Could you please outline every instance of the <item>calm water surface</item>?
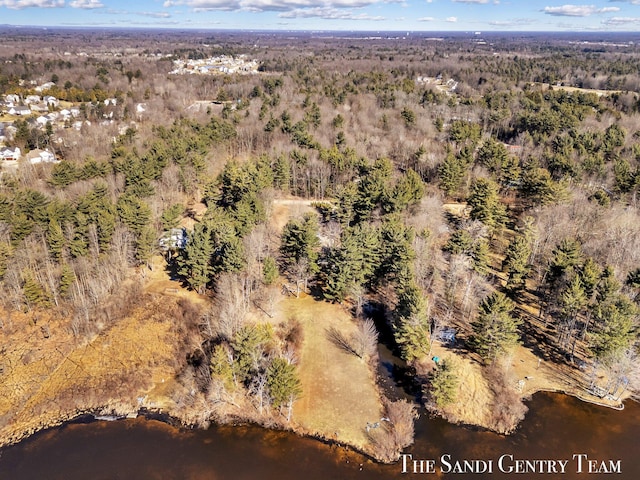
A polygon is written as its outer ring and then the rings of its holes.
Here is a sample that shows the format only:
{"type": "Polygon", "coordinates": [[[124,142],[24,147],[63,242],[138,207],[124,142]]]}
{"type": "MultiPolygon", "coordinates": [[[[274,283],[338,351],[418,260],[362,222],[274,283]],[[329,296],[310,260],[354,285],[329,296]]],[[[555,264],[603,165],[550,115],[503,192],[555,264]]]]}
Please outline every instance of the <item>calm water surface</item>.
{"type": "Polygon", "coordinates": [[[597,407],[558,394],[536,394],[529,404],[530,410],[517,432],[508,437],[458,426],[423,415],[417,424],[416,444],[407,450],[417,459],[436,459],[436,474],[402,474],[402,464],[378,465],[353,452],[290,434],[265,430],[257,427],[214,427],[206,431],[176,429],[157,421],[143,419],[68,425],[40,433],[19,444],[0,451],[0,480],[60,479],[71,480],[128,479],[217,479],[230,480],[253,479],[303,480],[326,479],[394,479],[399,478],[508,479],[596,479],[607,478],[640,480],[640,404],[629,402],[622,412],[597,407]],[[513,455],[514,459],[540,459],[569,460],[565,474],[505,474],[497,471],[497,459],[504,454],[513,455]],[[451,460],[494,460],[493,474],[441,474],[439,458],[444,454],[451,454],[451,460]],[[622,474],[579,474],[572,454],[586,454],[593,460],[620,460],[622,474]]]}

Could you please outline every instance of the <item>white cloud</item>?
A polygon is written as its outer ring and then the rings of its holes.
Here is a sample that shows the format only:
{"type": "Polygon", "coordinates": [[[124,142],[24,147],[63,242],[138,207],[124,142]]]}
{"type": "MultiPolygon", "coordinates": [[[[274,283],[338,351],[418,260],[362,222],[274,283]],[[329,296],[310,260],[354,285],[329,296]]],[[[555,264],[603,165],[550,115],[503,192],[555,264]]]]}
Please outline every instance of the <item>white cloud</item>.
{"type": "Polygon", "coordinates": [[[71,1],[69,5],[74,8],[89,9],[102,8],[105,6],[98,0],[75,0],[71,1]]]}
{"type": "Polygon", "coordinates": [[[609,26],[635,25],[640,25],[640,17],[612,17],[602,21],[603,24],[609,26]]]}
{"type": "Polygon", "coordinates": [[[611,2],[620,2],[629,3],[633,5],[640,5],[640,0],[608,0],[611,2]]]}
{"type": "MultiPolygon", "coordinates": [[[[240,10],[257,12],[266,11],[292,11],[298,9],[335,9],[342,8],[347,9],[368,6],[380,2],[380,0],[331,0],[327,1],[319,0],[166,0],[163,6],[168,7],[179,5],[190,7],[195,11],[213,11],[217,10],[232,11],[236,11],[240,10]]],[[[385,0],[386,3],[403,3],[404,0],[385,0]]]]}
{"type": "Polygon", "coordinates": [[[418,18],[417,21],[422,22],[430,22],[435,20],[435,18],[433,17],[420,17],[422,18],[418,18]]]}
{"type": "Polygon", "coordinates": [[[454,23],[458,21],[458,18],[453,16],[449,17],[447,17],[446,20],[447,22],[454,23]]]}
{"type": "Polygon", "coordinates": [[[485,4],[489,3],[489,0],[450,0],[454,3],[458,3],[475,4],[485,4]]]}
{"type": "Polygon", "coordinates": [[[145,16],[153,18],[170,18],[171,16],[172,15],[166,12],[146,12],[142,11],[144,12],[131,12],[137,15],[145,16]]]}
{"type": "Polygon", "coordinates": [[[594,5],[577,5],[568,4],[555,7],[548,6],[543,9],[543,12],[550,15],[559,16],[586,17],[595,14],[599,14],[612,12],[616,12],[620,10],[618,7],[610,7],[598,8],[594,5]]]}
{"type": "Polygon", "coordinates": [[[381,21],[386,19],[380,16],[371,16],[365,13],[361,13],[357,14],[350,10],[342,10],[331,7],[315,7],[309,8],[293,9],[293,10],[281,13],[278,16],[282,18],[318,18],[334,20],[358,20],[381,21]]]}
{"type": "Polygon", "coordinates": [[[0,6],[6,7],[10,9],[21,9],[30,7],[49,8],[56,8],[64,6],[64,0],[0,0],[0,6]]]}

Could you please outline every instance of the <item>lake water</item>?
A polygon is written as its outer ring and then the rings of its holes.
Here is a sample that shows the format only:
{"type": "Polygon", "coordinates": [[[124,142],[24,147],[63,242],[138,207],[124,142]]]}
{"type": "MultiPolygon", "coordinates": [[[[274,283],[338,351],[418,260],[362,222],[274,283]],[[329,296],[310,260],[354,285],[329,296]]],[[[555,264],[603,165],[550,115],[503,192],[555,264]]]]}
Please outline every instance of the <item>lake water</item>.
{"type": "MultiPolygon", "coordinates": [[[[560,394],[538,393],[529,403],[530,412],[515,434],[507,437],[451,424],[423,413],[416,426],[416,443],[407,450],[416,459],[435,460],[432,473],[418,474],[402,473],[403,464],[380,465],[345,449],[287,433],[270,431],[257,427],[213,427],[206,431],[178,429],[157,421],[144,419],[70,424],[39,433],[19,444],[0,450],[0,480],[63,479],[67,480],[136,479],[214,479],[233,480],[250,479],[307,480],[344,479],[447,478],[467,480],[512,478],[533,479],[640,479],[640,404],[628,402],[623,412],[594,406],[560,394]],[[603,461],[608,470],[622,469],[620,474],[588,473],[589,464],[584,460],[580,474],[575,454],[583,454],[596,461],[593,468],[602,471],[603,461]],[[558,473],[515,473],[516,468],[550,469],[550,463],[532,463],[536,459],[553,460],[558,473]],[[457,469],[466,473],[454,473],[455,460],[480,460],[457,469]],[[560,474],[560,461],[567,461],[564,474],[560,474]],[[504,455],[501,469],[512,473],[501,473],[498,461],[504,455]],[[486,470],[490,465],[493,473],[470,473],[486,470]],[[529,466],[517,460],[529,460],[529,466]]],[[[412,472],[412,464],[408,461],[407,467],[412,472]]],[[[423,462],[423,468],[432,468],[423,462]]]]}

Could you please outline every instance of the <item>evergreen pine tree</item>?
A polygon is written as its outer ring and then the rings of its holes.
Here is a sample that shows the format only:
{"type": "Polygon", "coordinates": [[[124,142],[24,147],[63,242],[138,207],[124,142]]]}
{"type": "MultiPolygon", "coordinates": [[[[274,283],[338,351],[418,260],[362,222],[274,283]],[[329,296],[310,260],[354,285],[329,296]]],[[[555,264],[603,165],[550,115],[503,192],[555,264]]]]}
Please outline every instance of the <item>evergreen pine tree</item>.
{"type": "Polygon", "coordinates": [[[470,217],[475,220],[479,220],[492,230],[496,230],[503,225],[506,217],[505,207],[500,202],[497,185],[493,181],[479,177],[472,185],[470,194],[467,200],[470,209],[470,217]]]}
{"type": "Polygon", "coordinates": [[[473,270],[482,276],[486,275],[489,271],[489,244],[485,239],[481,238],[475,243],[472,254],[473,266],[473,270]]]}
{"type": "Polygon", "coordinates": [[[210,361],[210,372],[212,377],[216,378],[222,382],[226,390],[231,393],[235,388],[235,377],[232,352],[226,344],[218,344],[213,349],[210,361]]]}
{"type": "Polygon", "coordinates": [[[394,337],[401,350],[402,357],[407,361],[419,360],[429,353],[430,339],[429,320],[427,314],[427,303],[423,293],[418,286],[412,282],[401,288],[398,297],[398,302],[394,315],[394,337]]]}
{"type": "Polygon", "coordinates": [[[508,153],[506,147],[501,143],[490,137],[478,150],[477,161],[482,165],[489,169],[490,172],[499,175],[503,167],[507,163],[508,153]]]}
{"type": "Polygon", "coordinates": [[[118,214],[121,220],[129,229],[135,233],[140,234],[145,227],[150,223],[151,217],[151,211],[149,207],[145,202],[134,196],[125,194],[118,199],[117,206],[118,214]]]}
{"type": "Polygon", "coordinates": [[[275,407],[279,407],[291,402],[302,393],[302,388],[295,366],[283,358],[277,357],[272,360],[267,369],[267,383],[272,403],[275,407]]]}
{"type": "Polygon", "coordinates": [[[445,159],[438,169],[438,175],[440,188],[444,191],[446,195],[451,196],[457,192],[461,185],[466,172],[466,168],[460,160],[456,158],[454,154],[450,152],[445,158],[445,159]]]}
{"type": "Polygon", "coordinates": [[[290,268],[299,263],[303,260],[308,262],[310,271],[313,274],[319,270],[317,265],[319,244],[318,233],[318,223],[317,216],[313,214],[306,214],[302,220],[290,220],[285,226],[282,234],[280,251],[284,265],[290,268]]]}
{"type": "Polygon", "coordinates": [[[270,256],[266,256],[263,261],[263,275],[262,280],[265,285],[272,285],[276,280],[278,276],[278,270],[276,262],[274,258],[270,256]]]}
{"type": "Polygon", "coordinates": [[[163,229],[167,231],[177,227],[179,222],[180,217],[183,213],[185,209],[182,204],[175,204],[163,211],[160,220],[162,224],[163,229]]]}
{"type": "Polygon", "coordinates": [[[48,245],[50,254],[51,254],[52,258],[59,261],[63,256],[63,252],[65,247],[66,241],[62,228],[59,222],[52,219],[49,223],[46,235],[48,245]]]}
{"type": "Polygon", "coordinates": [[[456,366],[452,360],[446,359],[441,359],[432,373],[430,381],[431,387],[430,394],[438,408],[442,408],[456,401],[459,383],[456,366]]]}
{"type": "Polygon", "coordinates": [[[553,286],[563,277],[572,277],[576,270],[582,262],[583,257],[581,245],[577,240],[571,238],[567,238],[562,240],[553,252],[553,258],[550,264],[548,272],[548,281],[553,286]]]}
{"type": "Polygon", "coordinates": [[[178,258],[179,273],[185,280],[187,284],[191,288],[202,294],[213,272],[211,264],[213,249],[210,232],[208,228],[202,223],[197,223],[193,230],[188,236],[188,240],[185,247],[178,258]]]}
{"type": "Polygon", "coordinates": [[[45,291],[43,287],[34,277],[33,272],[27,271],[24,275],[23,293],[28,307],[32,307],[44,305],[47,303],[48,299],[45,291]]]}
{"type": "Polygon", "coordinates": [[[444,246],[443,250],[452,254],[453,255],[460,255],[462,254],[469,255],[474,251],[473,239],[468,231],[463,229],[459,229],[454,232],[444,246]]]}
{"type": "Polygon", "coordinates": [[[65,298],[69,295],[71,287],[76,279],[75,273],[71,267],[65,262],[62,266],[61,271],[59,285],[58,289],[61,297],[65,298]]]}
{"type": "Polygon", "coordinates": [[[495,292],[483,300],[479,308],[478,318],[472,324],[474,335],[472,339],[472,343],[476,351],[486,360],[493,360],[506,353],[517,344],[519,339],[518,328],[521,322],[510,315],[515,306],[505,295],[499,292],[495,292]]]}
{"type": "Polygon", "coordinates": [[[246,265],[246,261],[243,242],[240,237],[233,237],[219,247],[214,255],[214,270],[216,273],[221,272],[239,272],[243,270],[246,265]]]}
{"type": "Polygon", "coordinates": [[[136,259],[141,264],[149,262],[157,250],[157,245],[158,239],[155,230],[149,226],[145,226],[136,238],[136,259]]]}
{"type": "MultiPolygon", "coordinates": [[[[559,328],[560,336],[560,344],[566,348],[573,338],[578,316],[586,305],[588,300],[583,287],[580,277],[576,275],[567,287],[562,292],[560,297],[561,307],[561,315],[559,328]]],[[[575,347],[575,340],[573,344],[575,347]]]]}
{"type": "Polygon", "coordinates": [[[4,242],[0,242],[0,277],[1,279],[4,275],[6,273],[10,258],[13,252],[13,250],[10,243],[4,242]]]}
{"type": "Polygon", "coordinates": [[[596,298],[597,302],[603,304],[615,296],[615,294],[619,292],[621,286],[615,276],[615,273],[612,266],[606,266],[600,275],[600,279],[596,287],[596,298]]]}
{"type": "Polygon", "coordinates": [[[516,292],[525,288],[526,279],[530,271],[529,258],[531,254],[531,248],[525,237],[521,235],[517,235],[510,243],[506,251],[506,255],[501,267],[507,274],[506,289],[510,292],[516,292]]]}
{"type": "Polygon", "coordinates": [[[599,302],[594,309],[594,324],[593,329],[587,336],[589,349],[598,360],[613,356],[631,346],[637,338],[637,322],[638,308],[625,296],[618,294],[614,294],[606,300],[599,302]]]}

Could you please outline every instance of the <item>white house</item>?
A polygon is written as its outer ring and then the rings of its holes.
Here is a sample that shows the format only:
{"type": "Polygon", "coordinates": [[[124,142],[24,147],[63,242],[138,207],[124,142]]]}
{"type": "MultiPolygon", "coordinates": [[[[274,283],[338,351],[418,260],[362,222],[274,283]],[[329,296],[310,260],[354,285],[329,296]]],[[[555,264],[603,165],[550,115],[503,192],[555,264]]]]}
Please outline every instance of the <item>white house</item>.
{"type": "Polygon", "coordinates": [[[46,150],[41,150],[37,149],[29,152],[26,157],[28,162],[32,164],[45,163],[58,163],[54,155],[50,152],[46,150]]]}
{"type": "Polygon", "coordinates": [[[48,105],[52,105],[55,107],[57,107],[59,105],[59,101],[56,97],[49,95],[43,97],[43,102],[47,104],[48,105]]]}
{"type": "Polygon", "coordinates": [[[25,99],[25,103],[28,104],[33,103],[37,103],[41,102],[41,97],[38,95],[28,95],[25,99]]]}
{"type": "Polygon", "coordinates": [[[12,107],[8,110],[8,114],[13,115],[22,115],[24,116],[29,115],[32,113],[29,107],[25,106],[14,106],[16,107],[12,107]]]}
{"type": "Polygon", "coordinates": [[[71,116],[76,117],[78,117],[80,114],[80,108],[78,107],[72,107],[69,109],[70,111],[71,116]]]}
{"type": "Polygon", "coordinates": [[[163,235],[159,241],[159,247],[164,251],[179,249],[181,250],[184,249],[187,243],[187,234],[186,229],[182,228],[175,228],[164,232],[163,235]]]}
{"type": "Polygon", "coordinates": [[[47,114],[49,115],[42,115],[37,118],[36,117],[36,122],[39,127],[44,127],[49,123],[53,124],[55,121],[57,116],[52,114],[47,114]]]}
{"type": "Polygon", "coordinates": [[[63,109],[59,112],[63,119],[64,120],[65,120],[69,119],[72,115],[70,110],[66,109],[63,109]]]}
{"type": "Polygon", "coordinates": [[[9,147],[0,148],[0,158],[4,161],[15,161],[19,160],[21,156],[21,152],[20,148],[16,147],[15,149],[7,148],[9,147]]]}
{"type": "Polygon", "coordinates": [[[9,94],[5,96],[5,100],[7,103],[11,103],[12,105],[13,106],[19,103],[20,101],[20,97],[16,94],[9,94]]]}
{"type": "Polygon", "coordinates": [[[48,112],[49,108],[47,104],[41,103],[30,104],[30,108],[32,112],[48,112]]]}
{"type": "Polygon", "coordinates": [[[47,90],[55,86],[55,83],[53,82],[47,82],[43,84],[34,88],[38,92],[42,92],[47,90]]]}

